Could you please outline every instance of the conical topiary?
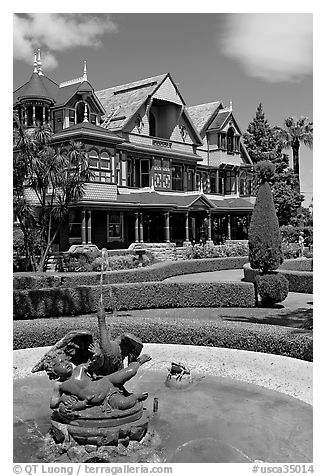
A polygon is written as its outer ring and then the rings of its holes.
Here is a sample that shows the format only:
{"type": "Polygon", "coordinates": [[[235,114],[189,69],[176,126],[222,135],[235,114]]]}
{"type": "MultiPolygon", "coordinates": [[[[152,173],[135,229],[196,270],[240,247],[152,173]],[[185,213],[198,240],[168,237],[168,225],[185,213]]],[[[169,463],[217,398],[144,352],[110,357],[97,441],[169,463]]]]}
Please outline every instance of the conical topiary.
{"type": "Polygon", "coordinates": [[[261,161],[255,165],[255,170],[261,182],[259,187],[253,212],[248,235],[249,243],[249,259],[251,268],[261,270],[263,274],[277,269],[283,261],[282,240],[278,220],[276,214],[271,188],[268,181],[274,173],[275,167],[270,161],[261,161]]]}

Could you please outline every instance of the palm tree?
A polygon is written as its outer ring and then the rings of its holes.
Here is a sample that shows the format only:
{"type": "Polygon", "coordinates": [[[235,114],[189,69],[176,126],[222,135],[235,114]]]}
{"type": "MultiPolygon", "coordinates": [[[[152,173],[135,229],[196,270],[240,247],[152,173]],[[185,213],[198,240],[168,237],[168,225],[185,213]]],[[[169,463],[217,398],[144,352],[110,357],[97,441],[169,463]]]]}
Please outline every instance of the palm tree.
{"type": "Polygon", "coordinates": [[[303,144],[311,149],[313,145],[313,123],[308,121],[310,120],[306,117],[302,116],[298,119],[292,116],[287,118],[284,123],[285,127],[283,128],[278,128],[280,139],[284,148],[292,148],[293,156],[293,166],[294,172],[297,177],[297,189],[300,193],[299,159],[299,153],[300,145],[303,144]]]}

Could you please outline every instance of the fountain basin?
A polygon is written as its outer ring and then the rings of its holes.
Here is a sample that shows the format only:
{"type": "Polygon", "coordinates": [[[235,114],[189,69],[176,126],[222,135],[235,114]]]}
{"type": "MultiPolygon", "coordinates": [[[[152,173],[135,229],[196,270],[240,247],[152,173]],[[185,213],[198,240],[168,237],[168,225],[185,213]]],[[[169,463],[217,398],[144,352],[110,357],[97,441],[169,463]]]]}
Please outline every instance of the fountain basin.
{"type": "MultiPolygon", "coordinates": [[[[136,376],[125,386],[131,391],[147,390],[149,397],[145,404],[148,411],[152,412],[154,398],[158,398],[158,411],[152,415],[150,424],[159,437],[154,453],[157,461],[172,462],[252,462],[258,460],[266,462],[312,462],[312,364],[308,362],[267,354],[216,348],[151,344],[144,344],[144,351],[152,356],[153,360],[143,366],[136,376]],[[184,362],[191,369],[193,377],[192,385],[177,389],[166,386],[167,369],[171,360],[184,362]]],[[[32,376],[28,373],[46,348],[15,351],[14,361],[15,369],[14,396],[14,461],[19,462],[39,462],[38,449],[49,426],[51,412],[48,405],[53,385],[45,376],[32,376]]],[[[130,454],[120,455],[119,462],[130,461],[130,454]]]]}

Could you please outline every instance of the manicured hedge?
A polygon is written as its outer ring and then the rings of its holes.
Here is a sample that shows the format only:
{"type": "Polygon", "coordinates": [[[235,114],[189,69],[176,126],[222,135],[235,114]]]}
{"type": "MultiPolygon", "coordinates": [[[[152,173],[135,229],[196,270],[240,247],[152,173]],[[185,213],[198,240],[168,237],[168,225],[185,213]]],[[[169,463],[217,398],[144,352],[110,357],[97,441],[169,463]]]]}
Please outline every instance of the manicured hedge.
{"type": "MultiPolygon", "coordinates": [[[[248,261],[248,257],[227,257],[225,258],[212,258],[206,259],[169,261],[142,268],[114,271],[105,273],[105,280],[113,284],[152,281],[161,281],[167,278],[179,275],[203,272],[217,271],[228,269],[240,269],[248,261]]],[[[99,284],[100,280],[100,272],[76,272],[74,273],[58,273],[54,274],[44,273],[15,273],[14,276],[13,286],[15,290],[36,289],[54,287],[69,287],[90,286],[99,284]]]]}
{"type": "MultiPolygon", "coordinates": [[[[311,361],[313,357],[312,332],[287,327],[238,321],[182,319],[155,317],[148,318],[144,317],[132,317],[127,315],[123,316],[108,317],[108,321],[114,337],[124,332],[131,332],[138,336],[143,342],[154,343],[164,343],[221,347],[275,354],[311,361]]],[[[93,316],[75,318],[41,319],[14,322],[14,349],[36,347],[52,345],[69,331],[75,329],[88,329],[98,336],[97,319],[93,316]]]]}
{"type": "MultiPolygon", "coordinates": [[[[284,270],[282,266],[278,271],[284,276],[285,276],[289,283],[289,292],[306,293],[313,293],[313,273],[310,271],[294,271],[285,269],[284,270]]],[[[254,282],[256,277],[259,272],[258,270],[254,270],[250,267],[249,262],[243,266],[244,272],[244,282],[254,282]]],[[[285,266],[295,266],[291,263],[288,265],[286,260],[285,266]]],[[[294,261],[305,261],[303,260],[289,260],[289,262],[294,261]]],[[[300,262],[297,266],[300,267],[300,262]]],[[[306,261],[311,261],[307,259],[306,261]]]]}
{"type": "Polygon", "coordinates": [[[311,258],[299,258],[297,259],[293,259],[285,260],[283,264],[281,265],[279,269],[281,270],[302,271],[313,271],[313,259],[311,258]]]}
{"type": "Polygon", "coordinates": [[[313,272],[290,271],[284,270],[279,271],[285,276],[289,283],[289,291],[293,292],[302,293],[313,293],[313,272]]]}
{"type": "MultiPolygon", "coordinates": [[[[111,296],[116,310],[134,309],[185,307],[254,307],[255,303],[254,294],[254,288],[251,283],[233,282],[197,283],[171,283],[148,282],[144,283],[131,283],[103,286],[103,301],[106,309],[112,309],[111,296]]],[[[44,289],[18,290],[14,292],[14,319],[21,319],[35,317],[43,317],[84,314],[96,312],[98,305],[100,293],[100,286],[82,286],[84,287],[64,288],[59,287],[44,289]]]]}

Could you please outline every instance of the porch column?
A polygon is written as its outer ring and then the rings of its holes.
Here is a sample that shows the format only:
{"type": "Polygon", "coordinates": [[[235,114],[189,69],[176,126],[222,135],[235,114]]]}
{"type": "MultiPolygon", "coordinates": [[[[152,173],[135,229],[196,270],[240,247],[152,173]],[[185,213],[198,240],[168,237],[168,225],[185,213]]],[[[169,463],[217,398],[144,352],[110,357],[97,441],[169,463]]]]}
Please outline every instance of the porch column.
{"type": "Polygon", "coordinates": [[[139,241],[139,212],[136,212],[135,215],[135,242],[138,243],[139,241]]]}
{"type": "Polygon", "coordinates": [[[186,215],[186,242],[189,242],[189,212],[187,212],[186,215]]]}
{"type": "Polygon", "coordinates": [[[139,214],[139,228],[140,242],[143,243],[143,214],[141,211],[139,214]]]}
{"type": "Polygon", "coordinates": [[[46,109],[44,105],[43,107],[43,124],[45,124],[46,120],[46,109]]]}
{"type": "Polygon", "coordinates": [[[86,211],[84,208],[82,211],[82,215],[81,232],[82,244],[86,244],[86,211]]]}
{"type": "Polygon", "coordinates": [[[91,235],[92,233],[92,229],[91,222],[92,214],[91,210],[88,210],[87,213],[87,243],[90,244],[92,243],[92,239],[91,235]]]}
{"type": "Polygon", "coordinates": [[[170,241],[170,216],[169,212],[165,212],[167,213],[164,213],[165,220],[165,224],[164,228],[165,232],[165,242],[169,243],[170,241]]]}
{"type": "Polygon", "coordinates": [[[24,124],[26,128],[27,126],[27,110],[25,106],[24,108],[24,124]]]}
{"type": "Polygon", "coordinates": [[[211,213],[209,210],[207,214],[208,216],[208,241],[211,242],[212,242],[212,234],[211,217],[211,213]]]}
{"type": "Polygon", "coordinates": [[[229,215],[227,215],[227,222],[228,234],[227,239],[230,240],[231,240],[231,216],[229,215]]]}

